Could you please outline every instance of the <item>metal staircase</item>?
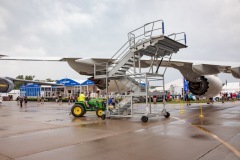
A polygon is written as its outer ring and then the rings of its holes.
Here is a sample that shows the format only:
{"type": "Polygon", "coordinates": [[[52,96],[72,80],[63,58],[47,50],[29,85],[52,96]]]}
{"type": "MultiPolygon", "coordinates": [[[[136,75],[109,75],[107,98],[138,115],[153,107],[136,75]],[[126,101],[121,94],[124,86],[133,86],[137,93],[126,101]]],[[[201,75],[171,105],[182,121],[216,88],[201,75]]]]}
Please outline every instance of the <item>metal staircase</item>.
{"type": "MultiPolygon", "coordinates": [[[[164,36],[164,23],[162,20],[158,20],[146,24],[128,33],[128,41],[113,55],[109,61],[99,64],[94,64],[94,79],[104,79],[108,82],[110,80],[114,80],[123,83],[126,87],[131,93],[127,96],[136,96],[134,97],[143,96],[148,97],[149,95],[148,91],[149,87],[149,79],[157,79],[163,81],[163,89],[164,87],[164,75],[166,68],[162,74],[158,74],[158,70],[161,66],[161,62],[164,58],[168,58],[169,62],[173,53],[177,53],[181,48],[186,48],[186,36],[184,32],[178,33],[174,33],[168,36],[164,36]],[[148,66],[142,66],[146,59],[151,62],[148,66]],[[143,72],[143,67],[149,68],[149,72],[143,72]],[[154,72],[154,63],[158,61],[158,64],[154,72]],[[145,83],[145,86],[141,85],[141,83],[145,83]],[[184,42],[184,44],[179,42],[184,42]]],[[[122,100],[127,104],[131,104],[128,102],[134,98],[127,98],[122,100]]],[[[106,88],[108,93],[108,84],[106,82],[106,88]]],[[[146,99],[147,106],[148,104],[146,99]]]]}

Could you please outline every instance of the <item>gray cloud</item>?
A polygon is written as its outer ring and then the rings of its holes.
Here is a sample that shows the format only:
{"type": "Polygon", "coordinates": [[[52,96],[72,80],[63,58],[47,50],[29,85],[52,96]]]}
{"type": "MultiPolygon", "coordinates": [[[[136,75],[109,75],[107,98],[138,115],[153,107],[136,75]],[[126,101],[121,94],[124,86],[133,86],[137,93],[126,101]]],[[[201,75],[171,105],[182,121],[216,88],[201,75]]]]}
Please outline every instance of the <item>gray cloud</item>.
{"type": "MultiPolygon", "coordinates": [[[[205,0],[195,0],[197,1],[185,0],[162,1],[154,0],[147,1],[141,0],[124,1],[96,0],[89,1],[65,0],[23,0],[19,1],[15,0],[10,1],[0,0],[0,53],[12,56],[26,56],[37,57],[41,56],[94,57],[111,57],[127,40],[127,33],[132,30],[150,21],[159,19],[163,19],[165,23],[166,34],[185,31],[187,34],[187,42],[188,48],[180,51],[173,58],[205,60],[236,61],[240,61],[239,55],[240,45],[240,4],[238,0],[225,1],[213,0],[209,1],[205,0]]],[[[79,78],[78,74],[73,71],[67,65],[62,63],[52,64],[48,62],[41,63],[39,62],[5,62],[1,61],[0,67],[9,69],[0,71],[0,76],[16,76],[20,74],[34,74],[39,79],[51,78],[58,79],[66,76],[74,78],[79,78]]],[[[174,71],[170,70],[167,80],[178,78],[182,75],[178,73],[172,76],[174,71]]]]}

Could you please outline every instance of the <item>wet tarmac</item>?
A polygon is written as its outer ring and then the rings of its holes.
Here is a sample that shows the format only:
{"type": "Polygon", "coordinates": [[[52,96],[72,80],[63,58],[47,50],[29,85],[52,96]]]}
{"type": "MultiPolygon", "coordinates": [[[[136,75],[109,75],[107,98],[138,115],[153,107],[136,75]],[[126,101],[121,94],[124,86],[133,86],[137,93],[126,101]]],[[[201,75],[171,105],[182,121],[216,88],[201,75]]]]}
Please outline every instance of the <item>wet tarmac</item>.
{"type": "MultiPolygon", "coordinates": [[[[4,102],[0,108],[0,160],[12,160],[10,159],[22,160],[101,160],[105,159],[110,160],[144,160],[148,159],[155,160],[220,160],[240,160],[240,102],[215,103],[214,105],[200,104],[193,104],[189,106],[177,104],[166,104],[167,109],[171,114],[170,118],[160,117],[151,118],[147,123],[142,123],[140,117],[128,118],[114,118],[103,120],[97,117],[95,112],[87,112],[86,116],[81,118],[75,118],[69,114],[71,105],[66,104],[60,105],[56,103],[50,103],[38,104],[35,102],[29,102],[27,107],[20,108],[15,102],[4,102]],[[200,112],[200,106],[202,106],[204,118],[199,118],[200,112]]],[[[144,110],[144,104],[137,104],[138,110],[144,110]]],[[[155,110],[160,110],[161,104],[151,106],[155,110]]]]}

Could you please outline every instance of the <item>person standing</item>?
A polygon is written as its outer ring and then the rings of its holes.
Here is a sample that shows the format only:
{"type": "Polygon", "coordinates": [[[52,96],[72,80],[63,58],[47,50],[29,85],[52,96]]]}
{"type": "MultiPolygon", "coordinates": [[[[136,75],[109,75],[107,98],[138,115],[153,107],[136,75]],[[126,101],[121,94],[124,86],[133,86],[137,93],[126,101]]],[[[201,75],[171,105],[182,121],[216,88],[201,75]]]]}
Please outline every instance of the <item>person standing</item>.
{"type": "Polygon", "coordinates": [[[235,92],[232,94],[233,100],[234,101],[236,101],[237,95],[235,92]]]}
{"type": "Polygon", "coordinates": [[[223,103],[224,103],[225,95],[224,93],[220,93],[222,100],[221,98],[222,102],[223,103]]]}
{"type": "Polygon", "coordinates": [[[68,99],[68,105],[72,104],[71,103],[71,96],[69,94],[68,99]]]}
{"type": "Polygon", "coordinates": [[[42,95],[41,100],[41,104],[44,104],[44,97],[42,95]]]}
{"type": "Polygon", "coordinates": [[[187,103],[187,105],[191,105],[190,102],[190,93],[188,91],[185,95],[185,99],[187,103]]]}
{"type": "Polygon", "coordinates": [[[24,96],[24,100],[25,108],[27,106],[27,102],[28,100],[27,96],[24,96]]]}
{"type": "Polygon", "coordinates": [[[58,97],[59,99],[59,105],[62,104],[62,94],[60,92],[58,97]]]}
{"type": "Polygon", "coordinates": [[[38,105],[39,104],[41,99],[39,95],[37,98],[38,105]]]}
{"type": "Polygon", "coordinates": [[[19,97],[20,106],[22,109],[23,98],[24,97],[19,97]]]}
{"type": "Polygon", "coordinates": [[[3,97],[0,95],[0,105],[2,106],[3,97]]]}
{"type": "Polygon", "coordinates": [[[155,95],[154,94],[153,99],[154,104],[156,104],[157,96],[155,95]]]}

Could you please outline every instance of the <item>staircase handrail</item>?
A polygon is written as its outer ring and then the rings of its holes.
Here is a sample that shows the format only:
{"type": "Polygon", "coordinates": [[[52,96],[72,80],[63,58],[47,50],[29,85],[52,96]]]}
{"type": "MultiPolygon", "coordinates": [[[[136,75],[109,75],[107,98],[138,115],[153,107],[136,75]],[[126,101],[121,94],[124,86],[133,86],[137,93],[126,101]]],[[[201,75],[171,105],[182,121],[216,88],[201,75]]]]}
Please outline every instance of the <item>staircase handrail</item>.
{"type": "Polygon", "coordinates": [[[131,47],[131,41],[134,40],[134,45],[135,43],[136,45],[135,40],[138,38],[144,35],[144,38],[143,38],[139,41],[138,39],[137,43],[141,42],[144,39],[146,39],[145,37],[152,37],[153,32],[158,30],[162,29],[162,34],[164,34],[164,25],[163,20],[158,20],[151,22],[147,23],[144,25],[128,33],[128,41],[124,43],[124,45],[111,57],[107,63],[108,63],[114,59],[119,60],[120,56],[125,53],[125,51],[131,47]],[[139,30],[140,29],[141,29],[144,28],[144,33],[139,35],[136,38],[134,33],[134,32],[139,30]],[[154,28],[155,23],[157,23],[158,22],[162,22],[162,27],[158,28],[154,28]],[[146,26],[150,25],[151,23],[152,25],[152,29],[150,30],[146,30],[146,26]],[[123,50],[122,49],[129,43],[129,46],[123,50]],[[129,37],[130,34],[131,36],[131,34],[135,36],[133,37],[129,37]],[[147,33],[151,33],[150,35],[146,35],[147,33]]]}
{"type": "Polygon", "coordinates": [[[186,33],[184,32],[180,32],[178,33],[173,33],[167,36],[168,37],[174,40],[178,42],[180,41],[184,41],[185,46],[187,42],[186,39],[186,33]],[[183,38],[179,39],[175,39],[179,36],[177,35],[182,35],[183,33],[183,38]],[[172,36],[175,38],[171,38],[172,36]]]}
{"type": "MultiPolygon", "coordinates": [[[[136,43],[136,39],[137,39],[143,36],[143,38],[148,37],[148,38],[152,38],[154,30],[155,31],[157,31],[162,30],[162,34],[164,34],[164,24],[163,20],[158,20],[151,22],[147,23],[140,27],[128,33],[129,44],[130,48],[134,45],[138,44],[136,43]],[[137,36],[133,33],[138,31],[142,29],[143,29],[143,34],[137,35],[137,36]],[[162,22],[162,26],[157,28],[154,28],[155,24],[159,22],[162,22]],[[146,26],[151,25],[152,23],[152,26],[150,30],[146,30],[146,26]],[[150,33],[148,36],[147,33],[150,33]]],[[[138,39],[137,43],[139,41],[138,39]]]]}
{"type": "MultiPolygon", "coordinates": [[[[107,61],[108,64],[111,60],[112,62],[112,59],[116,59],[119,58],[122,53],[121,54],[116,57],[118,58],[114,58],[125,46],[129,43],[129,39],[115,54],[107,61]]],[[[126,50],[125,48],[124,51],[126,50]]]]}

